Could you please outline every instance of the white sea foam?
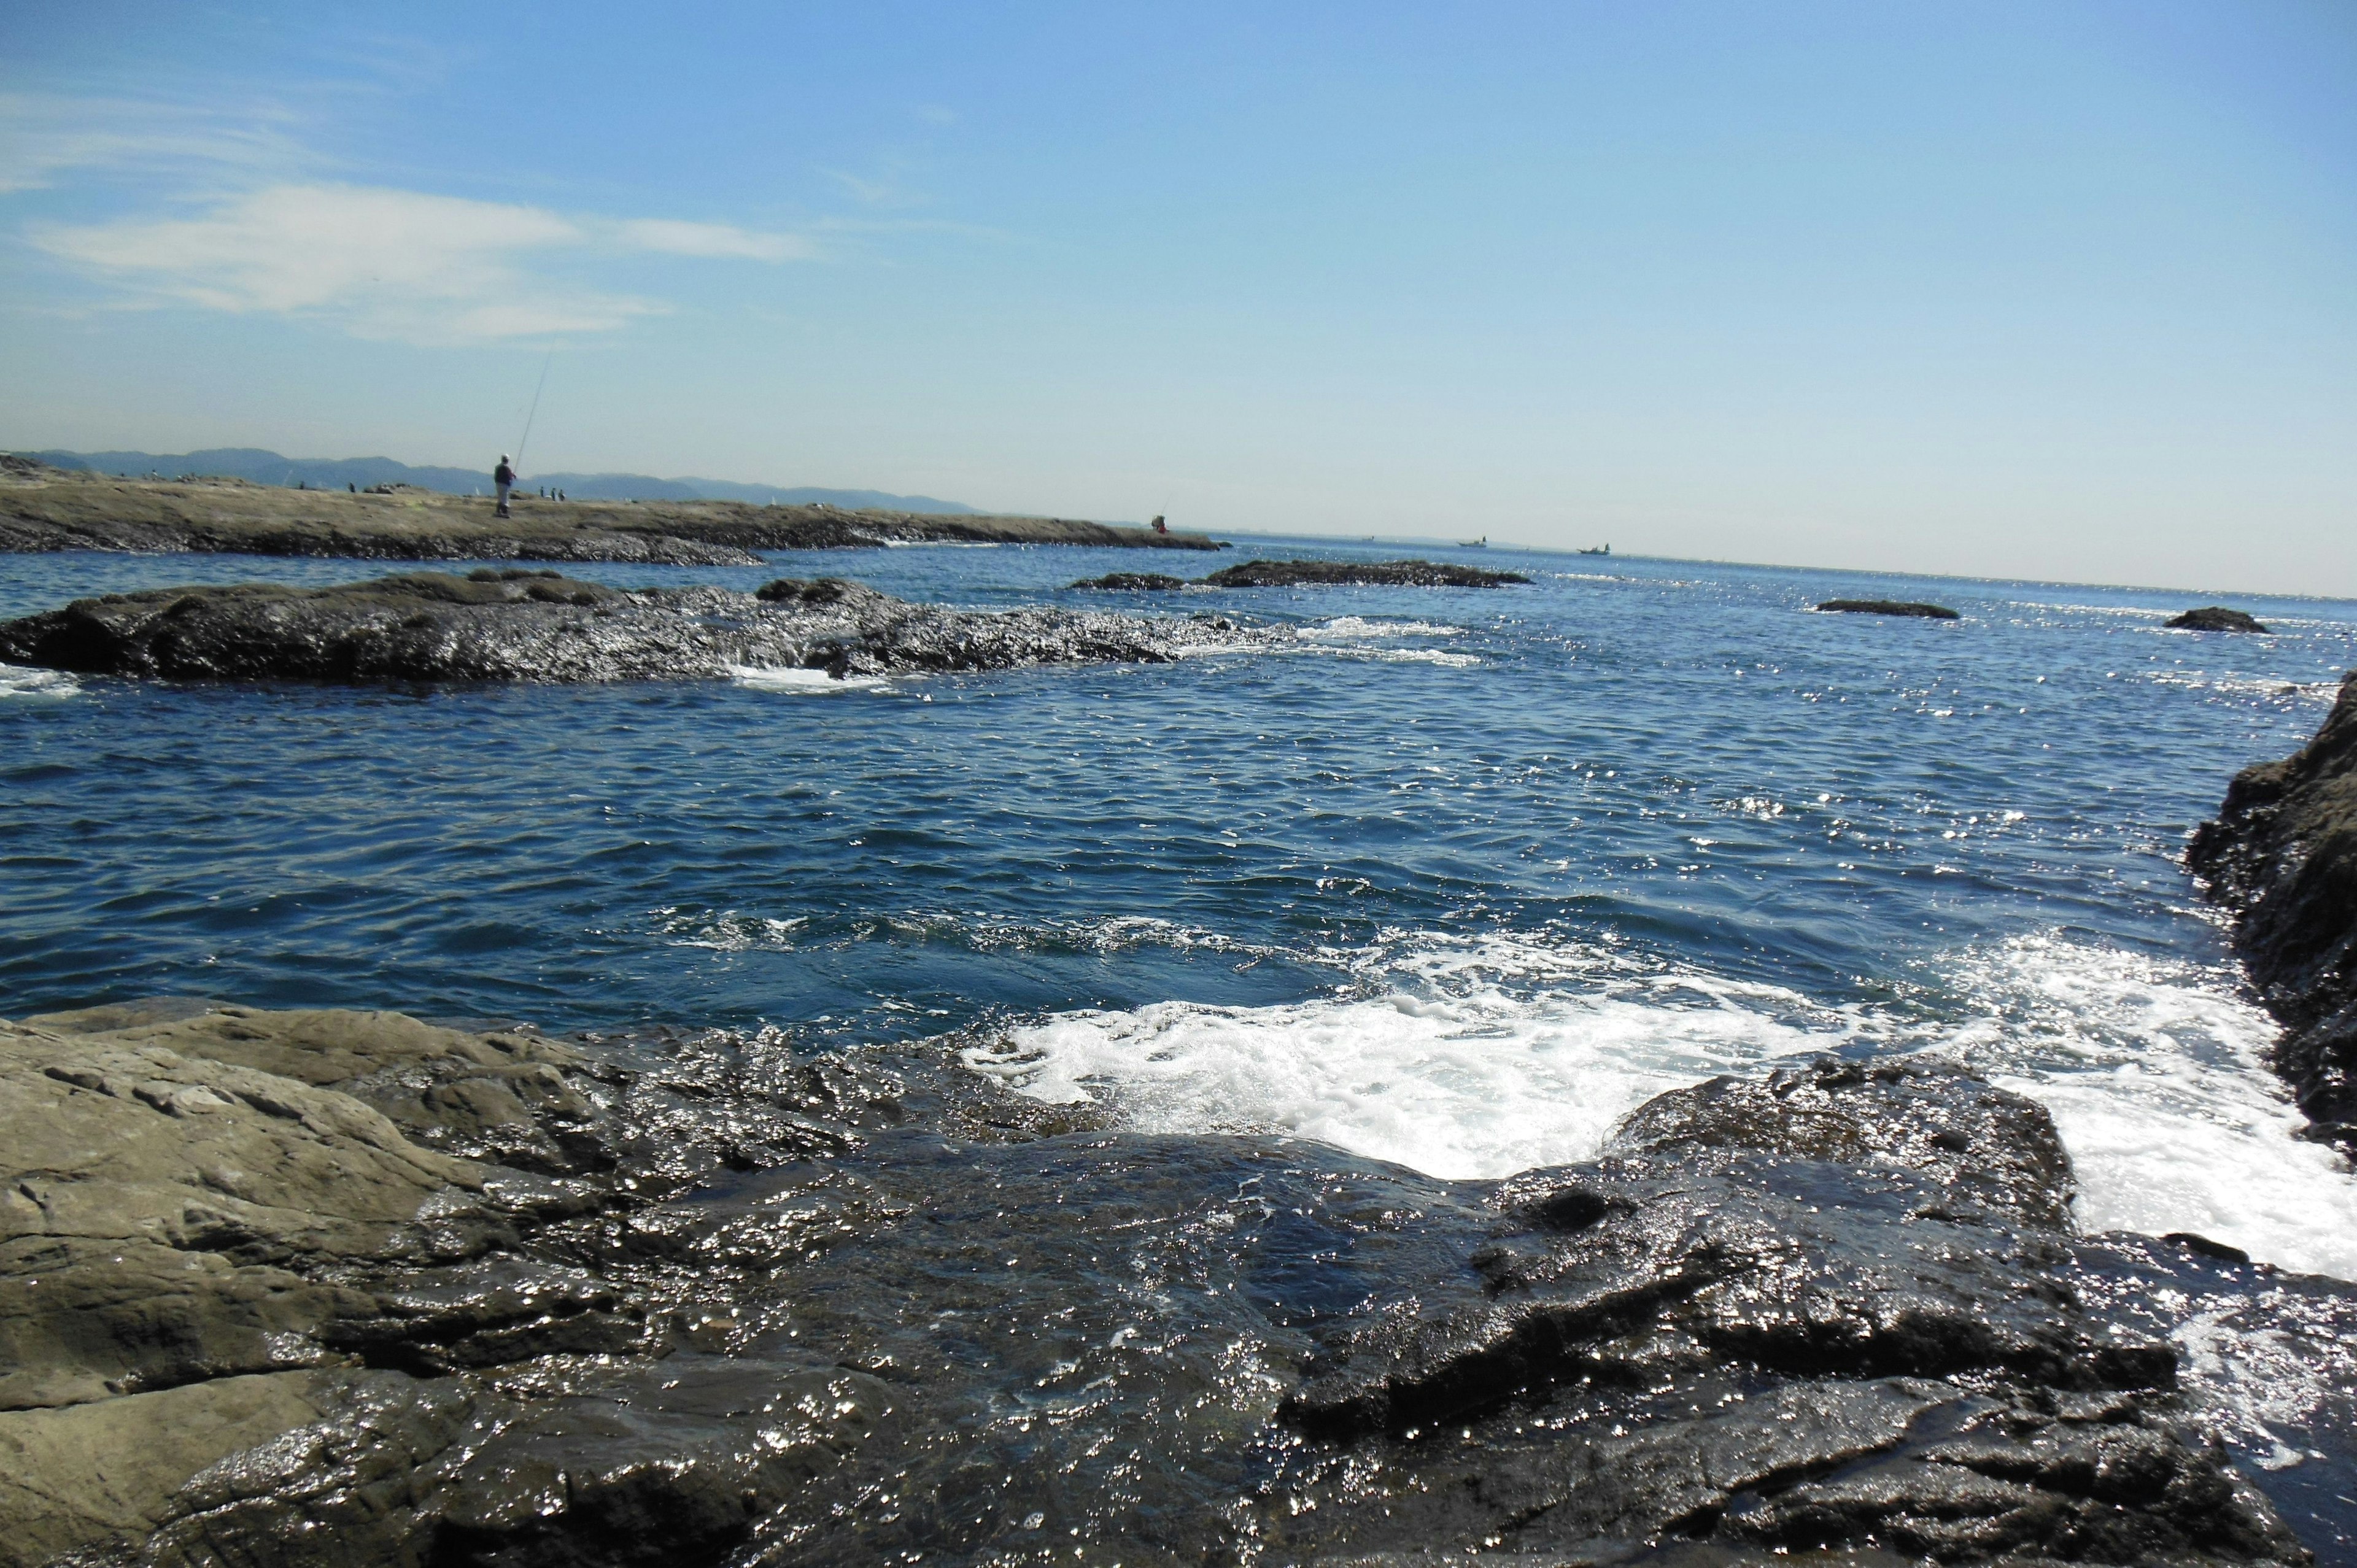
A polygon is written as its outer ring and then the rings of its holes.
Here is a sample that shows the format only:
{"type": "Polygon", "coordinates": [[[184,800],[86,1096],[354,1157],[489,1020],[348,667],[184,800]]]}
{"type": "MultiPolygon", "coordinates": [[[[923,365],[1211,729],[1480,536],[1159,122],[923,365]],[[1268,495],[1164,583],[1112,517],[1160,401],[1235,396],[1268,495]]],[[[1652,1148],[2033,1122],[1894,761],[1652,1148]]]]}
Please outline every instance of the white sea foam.
{"type": "Polygon", "coordinates": [[[1068,1013],[1016,1031],[1000,1047],[969,1051],[967,1063],[1048,1101],[1111,1098],[1137,1126],[1160,1131],[1277,1130],[1448,1177],[1494,1176],[1594,1155],[1613,1126],[1639,1103],[1665,1090],[1781,1055],[1835,1047],[1855,1035],[1858,1020],[1789,992],[1682,973],[1636,972],[1607,950],[1567,950],[1505,941],[1479,944],[1439,942],[1394,954],[1360,955],[1355,967],[1381,970],[1364,993],[1272,1007],[1221,1007],[1170,1002],[1132,1011],[1068,1013]],[[1571,983],[1532,994],[1532,980],[1571,983]]]}
{"type": "Polygon", "coordinates": [[[53,671],[0,664],[0,697],[69,698],[79,694],[81,687],[71,675],[53,671]]]}
{"type": "Polygon", "coordinates": [[[2041,1100],[2054,1115],[2079,1178],[2082,1229],[2201,1233],[2286,1268],[2357,1280],[2357,1183],[2333,1151],[2297,1137],[2304,1121],[2263,1058],[2276,1027],[2222,976],[2144,955],[2048,937],[2019,940],[1962,963],[1958,977],[1981,1015],[1945,1042],[2005,1084],[2041,1100]]]}
{"type": "Polygon", "coordinates": [[[1307,639],[1347,639],[1419,636],[1461,635],[1465,628],[1413,620],[1396,621],[1367,618],[1356,616],[1342,616],[1323,622],[1298,628],[1296,636],[1307,639]]]}
{"type": "Polygon", "coordinates": [[[822,669],[733,665],[726,666],[728,674],[737,683],[754,690],[795,693],[819,693],[882,689],[889,685],[888,676],[853,676],[837,679],[822,669]]]}
{"type": "Polygon", "coordinates": [[[1962,999],[1931,1014],[1826,1005],[1792,991],[1633,961],[1608,946],[1423,938],[1330,957],[1355,979],[1333,998],[1268,1007],[1221,1007],[1178,1002],[1051,1015],[967,1054],[967,1064],[1046,1101],[1106,1100],[1150,1131],[1281,1131],[1448,1177],[1487,1176],[1593,1156],[1626,1112],[1660,1091],[1786,1056],[1846,1046],[1953,1053],[2049,1106],[2075,1164],[2082,1229],[2199,1232],[2287,1268],[2357,1279],[2357,1187],[2336,1155],[2296,1136],[2301,1119],[2260,1058],[2273,1026],[2219,974],[2055,937],[2027,939],[1947,961],[1938,987],[1962,999]]]}

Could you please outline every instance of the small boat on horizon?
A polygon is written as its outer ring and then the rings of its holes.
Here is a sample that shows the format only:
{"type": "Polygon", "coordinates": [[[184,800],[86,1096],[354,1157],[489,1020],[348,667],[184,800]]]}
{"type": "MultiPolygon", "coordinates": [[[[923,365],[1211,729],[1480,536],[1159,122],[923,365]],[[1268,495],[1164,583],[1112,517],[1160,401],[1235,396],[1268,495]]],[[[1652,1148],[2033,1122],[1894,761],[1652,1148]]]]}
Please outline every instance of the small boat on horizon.
{"type": "Polygon", "coordinates": [[[1581,548],[1577,553],[1583,555],[1608,556],[1611,553],[1609,542],[1596,547],[1581,548]]]}
{"type": "Polygon", "coordinates": [[[1459,548],[1488,548],[1486,535],[1471,541],[1466,541],[1460,542],[1459,548]]]}

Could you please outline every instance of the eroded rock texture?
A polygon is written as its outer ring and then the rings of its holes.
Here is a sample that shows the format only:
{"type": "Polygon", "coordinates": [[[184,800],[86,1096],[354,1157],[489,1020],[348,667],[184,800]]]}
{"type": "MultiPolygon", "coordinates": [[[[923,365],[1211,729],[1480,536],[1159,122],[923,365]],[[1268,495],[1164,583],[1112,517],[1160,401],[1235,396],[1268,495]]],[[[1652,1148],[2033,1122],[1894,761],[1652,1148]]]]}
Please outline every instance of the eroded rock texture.
{"type": "Polygon", "coordinates": [[[2212,899],[2235,913],[2235,941],[2266,1004],[2285,1028],[2276,1061],[2320,1135],[2357,1148],[2357,672],[2351,672],[2326,720],[2306,747],[2289,758],[2252,766],[2232,780],[2217,820],[2201,826],[2189,847],[2188,861],[2212,899]]]}
{"type": "MultiPolygon", "coordinates": [[[[1815,1064],[1663,1096],[1596,1162],[1489,1183],[1442,1183],[1278,1138],[1139,1135],[1101,1108],[1043,1106],[960,1069],[947,1045],[800,1058],[779,1039],[708,1035],[550,1041],[528,1030],[457,1031],[390,1014],[293,1013],[167,1003],[0,1026],[10,1197],[0,1210],[0,1563],[446,1564],[1402,1562],[1492,1553],[1534,1563],[2300,1563],[2303,1548],[2207,1432],[2215,1412],[2182,1389],[2168,1311],[2130,1283],[2168,1260],[2076,1242],[2066,1231],[2067,1166],[2043,1112],[1946,1063],[1815,1064]]],[[[2249,1284],[2204,1275],[2205,1302],[2256,1301],[2249,1284]]]]}
{"type": "Polygon", "coordinates": [[[1250,639],[1227,619],[1137,617],[1054,609],[974,612],[909,603],[839,579],[780,579],[750,595],[717,587],[624,591],[543,571],[484,569],[464,576],[420,572],[311,590],[261,584],[163,589],[77,600],[64,608],[0,623],[0,660],[89,673],[185,679],[296,679],[355,682],[481,681],[568,682],[719,678],[738,668],[811,668],[842,675],[998,669],[1048,663],[1167,660],[1197,649],[1250,639]]]}

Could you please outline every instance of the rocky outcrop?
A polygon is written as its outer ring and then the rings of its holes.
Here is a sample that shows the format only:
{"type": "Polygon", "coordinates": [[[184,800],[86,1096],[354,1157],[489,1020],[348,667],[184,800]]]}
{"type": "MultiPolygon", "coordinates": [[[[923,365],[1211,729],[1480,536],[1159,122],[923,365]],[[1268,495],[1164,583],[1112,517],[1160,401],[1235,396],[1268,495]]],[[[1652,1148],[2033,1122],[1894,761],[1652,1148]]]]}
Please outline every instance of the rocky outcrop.
{"type": "Polygon", "coordinates": [[[1222,588],[1339,585],[1469,587],[1492,587],[1529,583],[1532,579],[1520,574],[1417,560],[1402,560],[1375,563],[1319,560],[1260,560],[1243,563],[1199,579],[1201,585],[1222,588]]]}
{"type": "Polygon", "coordinates": [[[1960,618],[1958,613],[1952,608],[1930,603],[1880,600],[1835,599],[1818,604],[1814,608],[1821,612],[1867,614],[1905,618],[1953,620],[1960,618]]]}
{"type": "Polygon", "coordinates": [[[2224,631],[2269,634],[2271,629],[2245,612],[2225,607],[2211,606],[2186,610],[2165,623],[2167,628],[2209,631],[2224,631]]]}
{"type": "Polygon", "coordinates": [[[1309,560],[1258,560],[1240,564],[1191,581],[1162,574],[1116,573],[1069,584],[1071,589],[1118,591],[1170,591],[1192,586],[1216,589],[1318,585],[1378,585],[1442,587],[1496,587],[1532,581],[1521,574],[1412,560],[1374,563],[1309,560]]]}
{"type": "Polygon", "coordinates": [[[1178,590],[1188,585],[1186,580],[1164,574],[1113,573],[1095,578],[1077,581],[1069,585],[1073,589],[1133,592],[1178,590]]]}
{"type": "Polygon", "coordinates": [[[1042,608],[985,613],[915,605],[837,579],[780,579],[750,595],[716,587],[625,591],[534,570],[482,568],[465,577],[423,572],[310,590],[260,584],[163,589],[77,600],[64,608],[0,624],[0,660],[88,673],[184,679],[296,679],[354,682],[484,681],[569,682],[716,678],[744,667],[822,669],[836,675],[998,669],[1046,663],[1157,661],[1253,635],[1224,618],[1153,618],[1042,608]]]}
{"type": "Polygon", "coordinates": [[[440,494],[405,486],[379,487],[363,493],[290,489],[232,479],[135,480],[11,459],[0,463],[0,553],[76,550],[223,553],[397,560],[485,560],[606,561],[726,565],[759,564],[757,551],[950,542],[1211,551],[1227,547],[1202,535],[1066,519],[842,510],[828,505],[759,506],[726,501],[562,501],[518,494],[508,519],[496,518],[490,499],[440,494]]]}
{"type": "Polygon", "coordinates": [[[2188,863],[2213,900],[2234,914],[2235,943],[2266,1005],[2286,1028],[2276,1060],[2319,1135],[2357,1150],[2357,671],[2350,672],[2325,723],[2303,749],[2291,757],[2250,767],[2231,781],[2217,819],[2200,827],[2188,848],[2188,863]]]}
{"type": "Polygon", "coordinates": [[[2067,1165],[2043,1112],[1950,1064],[1821,1062],[1668,1094],[1638,1112],[1601,1160],[1491,1183],[1440,1183],[1294,1141],[1128,1133],[1109,1111],[1028,1101],[955,1065],[954,1043],[803,1058],[777,1040],[712,1034],[546,1039],[526,1029],[462,1033],[390,1014],[290,1013],[181,1003],[37,1017],[0,1027],[0,1095],[25,1138],[1,1144],[0,1312],[9,1373],[0,1425],[0,1563],[334,1565],[1123,1561],[1386,1563],[1498,1553],[1521,1563],[2293,1563],[2308,1558],[2278,1516],[2207,1436],[2162,1321],[2098,1309],[2162,1256],[2088,1253],[2067,1231],[2067,1165]]]}

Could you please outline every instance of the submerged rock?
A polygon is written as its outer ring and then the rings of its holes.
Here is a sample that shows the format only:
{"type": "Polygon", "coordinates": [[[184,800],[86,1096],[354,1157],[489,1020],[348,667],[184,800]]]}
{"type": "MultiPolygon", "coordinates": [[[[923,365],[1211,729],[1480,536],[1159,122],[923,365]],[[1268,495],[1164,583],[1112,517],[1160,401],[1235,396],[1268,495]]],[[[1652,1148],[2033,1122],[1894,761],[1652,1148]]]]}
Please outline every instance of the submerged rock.
{"type": "Polygon", "coordinates": [[[2213,606],[2186,610],[2165,623],[2168,628],[2270,634],[2270,629],[2245,612],[2224,607],[2213,606]]]}
{"type": "Polygon", "coordinates": [[[1532,582],[1521,574],[1418,560],[1402,560],[1375,563],[1319,560],[1255,560],[1217,571],[1199,580],[1202,585],[1223,588],[1337,585],[1477,587],[1493,587],[1532,582]]]}
{"type": "Polygon", "coordinates": [[[718,678],[736,667],[823,669],[835,675],[997,669],[1047,663],[1166,660],[1195,649],[1238,640],[1233,626],[1211,628],[1191,620],[1053,609],[972,612],[909,603],[839,579],[780,579],[750,595],[716,587],[622,591],[544,571],[481,569],[465,577],[421,572],[311,590],[263,585],[157,589],[75,601],[64,608],[0,623],[0,660],[88,673],[172,678],[299,679],[342,682],[508,681],[565,682],[718,678]]]}
{"type": "Polygon", "coordinates": [[[2286,1027],[2275,1059],[2319,1134],[2357,1150],[2357,671],[2345,677],[2333,709],[2308,745],[2292,757],[2249,767],[2231,782],[2217,819],[2200,827],[2188,848],[2188,863],[2212,899],[2235,914],[2235,942],[2267,1008],[2286,1027]]]}
{"type": "Polygon", "coordinates": [[[1931,603],[1882,600],[1835,599],[1817,604],[1814,608],[1821,612],[1854,613],[1910,618],[1953,620],[1960,618],[1959,613],[1951,608],[1931,603]]]}
{"type": "Polygon", "coordinates": [[[26,1568],[75,1552],[121,1563],[446,1564],[1394,1562],[1497,1552],[1517,1563],[2303,1563],[2307,1553],[2205,1432],[2163,1322],[2130,1321],[2129,1254],[2084,1262],[2065,1221],[2068,1166],[2043,1112],[1948,1063],[1818,1063],[1675,1092],[1641,1110],[1600,1160],[1494,1182],[1440,1182],[1287,1139],[1131,1133],[1105,1109],[1036,1103],[961,1069],[945,1045],[798,1058],[782,1040],[710,1035],[547,1040],[525,1029],[462,1033],[389,1014],[288,1013],[187,1003],[39,1017],[0,1027],[0,1094],[23,1138],[0,1146],[0,1294],[10,1371],[0,1435],[0,1563],[26,1568]]]}

